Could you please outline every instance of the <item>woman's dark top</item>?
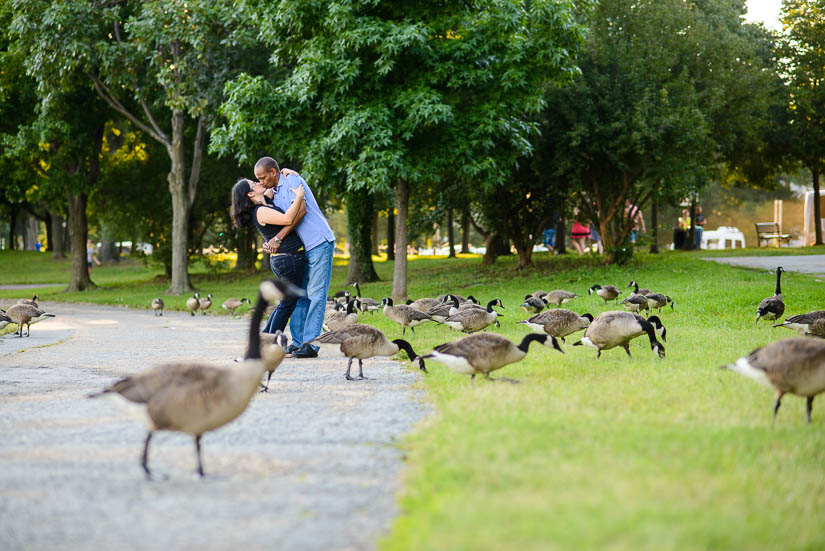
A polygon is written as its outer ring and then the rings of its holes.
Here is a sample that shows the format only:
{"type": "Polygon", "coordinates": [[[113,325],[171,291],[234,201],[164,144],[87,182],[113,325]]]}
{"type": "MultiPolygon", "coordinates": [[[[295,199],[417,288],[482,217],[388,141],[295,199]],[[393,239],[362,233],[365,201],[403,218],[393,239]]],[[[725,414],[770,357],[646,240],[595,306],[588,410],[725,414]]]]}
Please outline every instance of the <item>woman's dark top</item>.
{"type": "MultiPolygon", "coordinates": [[[[258,208],[271,208],[283,214],[280,209],[271,205],[256,205],[253,215],[254,222],[259,232],[263,237],[265,241],[269,241],[274,237],[282,230],[284,226],[269,224],[263,225],[258,222],[257,214],[258,208]]],[[[303,243],[296,232],[292,231],[283,239],[278,249],[278,253],[293,253],[303,249],[303,243]]]]}

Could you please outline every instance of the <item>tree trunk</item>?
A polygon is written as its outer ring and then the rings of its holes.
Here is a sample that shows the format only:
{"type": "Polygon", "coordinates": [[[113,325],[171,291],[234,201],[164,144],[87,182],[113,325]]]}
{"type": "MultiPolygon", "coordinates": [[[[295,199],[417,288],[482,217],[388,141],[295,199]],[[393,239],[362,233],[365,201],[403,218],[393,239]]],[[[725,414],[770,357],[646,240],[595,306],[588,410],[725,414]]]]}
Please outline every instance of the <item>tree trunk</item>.
{"type": "Polygon", "coordinates": [[[556,230],[554,242],[554,250],[559,254],[566,254],[566,232],[565,221],[563,217],[559,217],[556,222],[556,230]]]}
{"type": "Polygon", "coordinates": [[[101,247],[98,255],[101,262],[117,262],[120,260],[118,251],[109,229],[106,224],[102,224],[101,231],[101,247]]]}
{"type": "Polygon", "coordinates": [[[470,230],[471,230],[469,210],[466,205],[462,212],[462,241],[461,254],[470,254],[469,244],[470,230]]]}
{"type": "Polygon", "coordinates": [[[9,238],[9,244],[8,246],[9,250],[14,250],[17,248],[16,239],[16,230],[18,211],[13,204],[10,208],[9,238]]]}
{"type": "Polygon", "coordinates": [[[44,208],[45,216],[46,238],[46,249],[51,251],[54,247],[54,239],[52,221],[52,216],[50,211],[46,208],[44,208]]]}
{"type": "Polygon", "coordinates": [[[812,177],[814,197],[813,196],[814,206],[814,215],[815,241],[815,245],[819,245],[823,244],[822,230],[821,225],[820,192],[819,177],[819,169],[815,170],[812,170],[812,177]]]}
{"type": "Polygon", "coordinates": [[[347,283],[377,281],[379,278],[374,268],[371,255],[373,216],[374,211],[373,206],[374,201],[372,196],[366,188],[349,191],[347,195],[347,226],[350,242],[350,256],[347,283]]]}
{"type": "Polygon", "coordinates": [[[51,254],[51,258],[56,260],[65,258],[66,249],[65,244],[65,236],[64,219],[58,213],[51,212],[52,242],[50,245],[51,254]]]}
{"type": "Polygon", "coordinates": [[[398,182],[396,190],[396,203],[398,214],[398,222],[395,228],[395,241],[397,253],[395,260],[393,280],[392,298],[395,304],[403,304],[407,299],[407,255],[408,233],[407,221],[409,194],[409,185],[404,179],[398,182]]]}
{"type": "Polygon", "coordinates": [[[456,258],[455,247],[455,235],[453,225],[453,210],[451,207],[447,212],[447,225],[448,241],[449,251],[448,258],[456,258]]]}
{"type": "Polygon", "coordinates": [[[395,219],[394,208],[390,207],[388,214],[387,225],[387,239],[388,243],[387,248],[388,260],[395,260],[395,219]]]}
{"type": "Polygon", "coordinates": [[[200,173],[205,135],[205,123],[202,116],[198,120],[188,184],[185,180],[184,129],[184,111],[172,110],[172,139],[167,149],[171,162],[171,169],[167,177],[173,207],[171,283],[165,294],[178,295],[190,292],[192,288],[188,273],[188,238],[191,209],[194,200],[200,173]]]}
{"type": "Polygon", "coordinates": [[[655,254],[659,254],[658,241],[658,203],[656,191],[654,191],[652,203],[650,228],[652,241],[650,248],[650,253],[655,254]]]}
{"type": "MultiPolygon", "coordinates": [[[[378,237],[378,225],[379,215],[377,210],[374,209],[371,227],[371,255],[378,255],[378,246],[379,242],[378,237]]],[[[372,201],[373,205],[373,210],[374,208],[374,201],[372,201]]]]}
{"type": "Polygon", "coordinates": [[[23,250],[30,251],[36,250],[36,244],[39,231],[39,220],[28,212],[24,215],[23,233],[23,250]]]}
{"type": "Polygon", "coordinates": [[[521,244],[518,242],[514,241],[514,245],[516,248],[518,256],[518,262],[514,270],[521,270],[533,266],[532,257],[533,248],[532,244],[521,244]]]}
{"type": "Polygon", "coordinates": [[[498,255],[498,245],[499,237],[497,233],[491,231],[485,239],[485,246],[486,250],[482,260],[482,265],[487,266],[495,265],[498,255]]]}
{"type": "Polygon", "coordinates": [[[88,230],[86,214],[87,194],[74,194],[67,191],[68,203],[68,222],[71,245],[71,257],[72,263],[70,283],[66,290],[67,292],[82,291],[95,286],[90,278],[87,263],[86,243],[88,230]]]}

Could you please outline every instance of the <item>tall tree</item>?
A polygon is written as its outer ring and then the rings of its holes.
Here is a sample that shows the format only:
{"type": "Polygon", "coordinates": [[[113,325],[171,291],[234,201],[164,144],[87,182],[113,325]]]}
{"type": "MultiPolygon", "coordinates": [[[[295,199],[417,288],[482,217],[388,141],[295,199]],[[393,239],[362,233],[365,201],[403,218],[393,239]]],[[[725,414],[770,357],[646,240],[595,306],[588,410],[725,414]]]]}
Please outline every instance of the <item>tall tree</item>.
{"type": "Polygon", "coordinates": [[[191,210],[197,192],[208,129],[212,122],[223,83],[242,67],[249,51],[244,33],[247,27],[240,19],[234,2],[227,0],[186,0],[101,2],[93,0],[16,0],[13,33],[28,46],[27,66],[29,74],[38,79],[41,89],[56,89],[68,78],[81,74],[111,108],[130,121],[146,135],[163,146],[169,158],[168,184],[172,205],[172,278],[168,293],[180,294],[191,289],[187,269],[187,240],[191,210]]]}
{"type": "Polygon", "coordinates": [[[791,123],[788,127],[791,131],[794,141],[790,153],[811,171],[814,196],[814,212],[815,244],[823,244],[820,205],[820,177],[825,169],[825,3],[821,0],[784,0],[782,7],[783,41],[780,51],[791,96],[789,111],[791,123]]]}
{"type": "Polygon", "coordinates": [[[407,215],[411,191],[421,185],[437,185],[445,174],[454,174],[490,186],[505,182],[517,158],[529,151],[528,137],[535,129],[528,116],[541,108],[544,85],[565,80],[574,70],[573,58],[581,38],[581,29],[573,18],[571,0],[551,1],[477,2],[420,0],[409,2],[347,0],[319,3],[309,0],[286,0],[274,6],[262,0],[250,0],[248,18],[272,50],[271,62],[290,73],[276,81],[244,74],[227,86],[227,100],[221,109],[229,122],[213,135],[212,147],[244,161],[261,148],[279,151],[302,161],[304,170],[315,182],[344,181],[349,189],[363,187],[380,192],[396,191],[395,239],[396,255],[392,296],[397,302],[406,298],[407,215]]]}
{"type": "Polygon", "coordinates": [[[743,23],[744,2],[723,0],[688,2],[677,0],[605,0],[591,15],[591,28],[580,65],[583,73],[572,86],[551,93],[548,113],[548,131],[559,138],[550,144],[555,150],[556,170],[582,191],[581,208],[599,227],[610,261],[618,258],[633,226],[628,205],[644,208],[652,199],[654,182],[665,181],[659,192],[660,199],[679,200],[695,189],[696,181],[707,181],[720,162],[742,165],[763,154],[759,146],[767,121],[765,114],[778,78],[765,54],[770,38],[756,27],[743,23]]]}

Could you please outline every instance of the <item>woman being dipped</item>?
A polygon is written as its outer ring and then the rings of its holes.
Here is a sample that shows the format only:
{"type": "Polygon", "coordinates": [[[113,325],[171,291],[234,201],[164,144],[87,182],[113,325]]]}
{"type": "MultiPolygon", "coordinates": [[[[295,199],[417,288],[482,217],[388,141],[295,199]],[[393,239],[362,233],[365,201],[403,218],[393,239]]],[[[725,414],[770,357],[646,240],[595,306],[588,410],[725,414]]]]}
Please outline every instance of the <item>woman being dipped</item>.
{"type": "MultiPolygon", "coordinates": [[[[301,209],[306,191],[302,186],[289,189],[296,197],[285,213],[281,212],[278,208],[266,203],[264,196],[266,189],[261,185],[244,178],[238,181],[233,188],[230,214],[235,226],[242,229],[247,228],[254,223],[265,242],[273,238],[286,226],[292,225],[301,209]]],[[[284,237],[279,248],[278,253],[270,256],[270,266],[275,276],[288,281],[301,289],[307,264],[303,244],[297,233],[293,231],[284,237]]],[[[285,329],[288,321],[297,303],[298,298],[280,300],[276,309],[268,320],[263,332],[270,333],[285,329]]]]}

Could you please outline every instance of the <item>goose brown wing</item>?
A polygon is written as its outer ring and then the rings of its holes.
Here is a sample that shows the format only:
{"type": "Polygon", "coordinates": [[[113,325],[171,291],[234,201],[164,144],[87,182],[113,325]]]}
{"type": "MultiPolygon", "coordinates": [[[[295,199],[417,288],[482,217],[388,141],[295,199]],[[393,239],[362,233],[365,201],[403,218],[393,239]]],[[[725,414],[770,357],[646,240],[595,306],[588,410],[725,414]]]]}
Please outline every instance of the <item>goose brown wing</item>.
{"type": "Polygon", "coordinates": [[[428,320],[432,317],[427,313],[422,312],[416,309],[406,305],[401,305],[394,307],[409,316],[410,320],[415,321],[428,320]]]}
{"type": "Polygon", "coordinates": [[[785,321],[787,323],[792,323],[809,324],[819,319],[825,319],[825,310],[820,310],[796,315],[786,318],[785,321]]]}
{"type": "Polygon", "coordinates": [[[762,300],[759,305],[757,311],[759,315],[764,315],[768,313],[773,314],[778,318],[781,317],[784,312],[785,306],[784,301],[778,297],[774,296],[772,297],[768,297],[762,300]]]}
{"type": "Polygon", "coordinates": [[[316,338],[312,342],[327,344],[340,344],[353,337],[363,335],[372,335],[373,338],[383,337],[383,333],[379,330],[371,326],[363,324],[354,324],[338,330],[325,333],[316,338]]]}
{"type": "Polygon", "coordinates": [[[164,364],[156,366],[136,375],[119,380],[103,391],[105,393],[118,393],[128,400],[138,403],[146,403],[160,391],[164,388],[198,383],[203,380],[210,377],[210,372],[218,368],[201,364],[180,364],[164,364]]]}
{"type": "Polygon", "coordinates": [[[825,341],[808,338],[793,338],[775,342],[754,350],[748,357],[748,362],[751,366],[763,370],[777,389],[787,392],[796,390],[810,380],[817,378],[825,385],[825,341]]]}
{"type": "Polygon", "coordinates": [[[469,364],[478,369],[483,369],[497,364],[496,359],[508,356],[512,349],[517,348],[507,338],[491,333],[480,333],[467,336],[457,340],[437,346],[434,350],[443,354],[465,358],[469,364]]]}

